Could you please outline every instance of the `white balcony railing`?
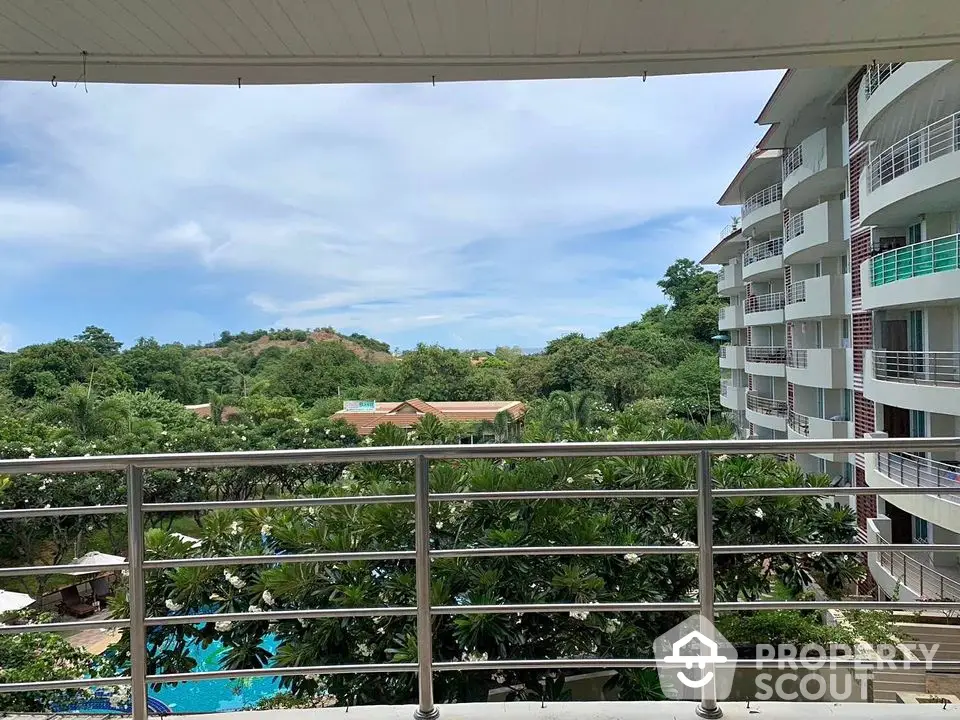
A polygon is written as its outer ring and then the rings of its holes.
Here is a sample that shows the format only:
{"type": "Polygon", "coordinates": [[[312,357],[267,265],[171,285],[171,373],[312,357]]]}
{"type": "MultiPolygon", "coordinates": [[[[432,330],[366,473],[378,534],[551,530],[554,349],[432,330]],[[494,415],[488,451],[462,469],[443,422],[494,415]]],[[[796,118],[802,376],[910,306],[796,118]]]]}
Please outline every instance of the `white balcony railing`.
{"type": "Polygon", "coordinates": [[[785,300],[786,304],[793,304],[806,301],[806,281],[801,280],[790,284],[786,289],[785,300]]]}
{"type": "Polygon", "coordinates": [[[953,387],[960,387],[960,352],[944,351],[905,351],[873,350],[873,373],[876,380],[911,384],[953,387]]]}
{"type": "Polygon", "coordinates": [[[800,212],[795,214],[791,214],[784,226],[785,240],[789,241],[804,233],[804,212],[800,212]]]}
{"type": "Polygon", "coordinates": [[[752,246],[746,249],[743,253],[743,265],[746,266],[758,261],[777,256],[782,255],[784,241],[782,237],[778,237],[752,246]]]}
{"type": "Polygon", "coordinates": [[[791,368],[804,369],[808,367],[808,349],[792,349],[787,352],[786,359],[786,365],[791,368]]]}
{"type": "MultiPolygon", "coordinates": [[[[924,456],[897,452],[899,453],[878,453],[876,462],[877,470],[885,475],[891,480],[905,486],[933,488],[952,487],[960,487],[960,461],[940,461],[929,459],[924,456]]],[[[960,496],[947,495],[945,499],[960,505],[960,496]]]]}
{"type": "MultiPolygon", "coordinates": [[[[0,521],[102,515],[123,516],[127,539],[127,559],[95,565],[79,564],[0,567],[0,578],[116,571],[128,575],[128,617],[0,626],[0,635],[116,628],[129,633],[129,660],[120,676],[0,682],[0,694],[120,685],[131,687],[129,714],[135,720],[148,720],[148,687],[154,684],[277,675],[294,676],[348,673],[397,673],[417,676],[411,692],[417,703],[416,718],[437,718],[442,714],[434,703],[434,673],[514,669],[593,669],[657,667],[656,658],[583,656],[519,660],[507,657],[435,661],[433,628],[439,617],[573,612],[698,613],[712,623],[717,611],[870,609],[875,603],[862,600],[774,600],[717,602],[715,590],[715,556],[761,553],[936,552],[937,545],[845,543],[714,545],[714,499],[749,495],[784,496],[811,494],[811,487],[731,488],[715,484],[711,471],[716,457],[757,453],[770,455],[799,452],[958,452],[957,438],[864,438],[853,440],[753,441],[749,440],[522,444],[374,447],[0,460],[0,475],[14,477],[33,474],[123,472],[126,479],[126,502],[115,505],[11,508],[0,509],[0,521]],[[625,602],[614,596],[610,602],[511,604],[433,604],[432,560],[444,558],[579,556],[583,555],[620,556],[631,553],[647,556],[688,555],[697,558],[700,584],[696,599],[680,602],[625,602]],[[374,616],[413,617],[417,651],[415,659],[398,662],[245,668],[179,673],[151,673],[147,642],[151,628],[174,624],[273,622],[296,619],[349,619],[374,616]],[[413,549],[325,550],[289,555],[270,552],[239,556],[208,555],[193,557],[145,558],[145,514],[266,508],[357,506],[393,503],[414,507],[413,549]],[[430,520],[431,505],[480,501],[511,502],[612,499],[653,501],[678,498],[690,500],[696,508],[697,543],[636,545],[437,547],[430,520]],[[146,573],[192,567],[207,568],[293,564],[309,565],[381,561],[413,563],[413,604],[376,607],[320,607],[316,609],[186,613],[171,608],[169,613],[148,616],[146,573]],[[157,469],[286,467],[357,462],[402,462],[414,465],[412,493],[388,495],[286,497],[208,502],[144,502],[144,475],[157,469]],[[682,488],[623,488],[464,492],[439,492],[431,487],[431,462],[462,459],[622,457],[670,456],[693,458],[696,470],[689,485],[682,488]]],[[[707,682],[697,713],[700,717],[720,717],[715,687],[707,682]]],[[[748,401],[758,412],[786,413],[786,402],[751,394],[748,401]]],[[[823,495],[863,494],[861,488],[823,487],[823,495]]],[[[911,609],[911,602],[884,602],[883,609],[911,609]]],[[[904,493],[930,494],[930,488],[906,488],[904,493]]],[[[960,488],[937,488],[936,494],[960,493],[960,488]]],[[[950,604],[936,609],[957,610],[960,605],[950,604]]],[[[742,666],[757,666],[758,660],[748,659],[742,666]]],[[[700,662],[716,658],[708,653],[700,662]]],[[[773,658],[767,666],[783,661],[773,658]]]]}
{"type": "Polygon", "coordinates": [[[785,364],[786,358],[786,348],[782,346],[746,346],[745,351],[746,362],[785,364]]]}
{"type": "Polygon", "coordinates": [[[744,217],[750,213],[772,203],[779,202],[782,198],[782,186],[779,182],[760,191],[749,197],[743,202],[742,213],[744,217]]]}
{"type": "Polygon", "coordinates": [[[785,155],[782,161],[782,176],[784,180],[803,165],[803,158],[802,145],[798,145],[785,155]]]}
{"type": "Polygon", "coordinates": [[[875,63],[868,66],[863,80],[863,84],[865,99],[869,99],[881,84],[885,81],[898,69],[903,65],[902,61],[897,63],[875,63]]]}
{"type": "MultiPolygon", "coordinates": [[[[921,599],[953,601],[960,600],[960,583],[957,579],[946,576],[928,565],[921,562],[903,552],[890,550],[879,552],[877,558],[880,566],[884,569],[900,583],[918,594],[921,599]]],[[[882,536],[877,535],[877,544],[889,544],[882,536]]],[[[920,545],[921,550],[929,551],[927,545],[920,545]]]]}
{"type": "Polygon", "coordinates": [[[762,295],[752,295],[747,297],[745,305],[745,312],[750,313],[763,312],[783,309],[784,305],[784,292],[776,292],[762,295]]]}
{"type": "Polygon", "coordinates": [[[756,392],[751,391],[747,393],[746,401],[747,409],[760,413],[780,417],[787,417],[788,405],[787,401],[763,396],[756,392]]]}
{"type": "Polygon", "coordinates": [[[865,190],[869,193],[927,163],[960,150],[960,113],[954,113],[911,134],[881,152],[866,165],[863,172],[866,179],[865,190]]]}

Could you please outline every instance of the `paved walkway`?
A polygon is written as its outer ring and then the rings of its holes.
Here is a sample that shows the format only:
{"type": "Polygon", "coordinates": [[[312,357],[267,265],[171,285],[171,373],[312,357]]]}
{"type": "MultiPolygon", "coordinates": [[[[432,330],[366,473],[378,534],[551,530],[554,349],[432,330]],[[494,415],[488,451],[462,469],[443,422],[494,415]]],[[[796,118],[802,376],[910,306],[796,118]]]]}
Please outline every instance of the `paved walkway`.
{"type": "MultiPolygon", "coordinates": [[[[120,640],[121,630],[115,629],[94,628],[75,631],[65,631],[64,636],[70,644],[77,648],[83,649],[92,654],[99,655],[106,651],[110,646],[120,640]]],[[[109,610],[103,610],[86,619],[90,620],[102,620],[109,619],[109,610]]]]}

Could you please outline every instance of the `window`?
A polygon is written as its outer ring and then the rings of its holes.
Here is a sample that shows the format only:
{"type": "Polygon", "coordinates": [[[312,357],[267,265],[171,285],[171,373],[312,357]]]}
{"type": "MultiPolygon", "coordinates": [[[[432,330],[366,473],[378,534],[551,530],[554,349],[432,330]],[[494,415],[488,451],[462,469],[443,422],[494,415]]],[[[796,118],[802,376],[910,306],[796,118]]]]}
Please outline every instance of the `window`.
{"type": "Polygon", "coordinates": [[[909,349],[912,351],[924,351],[924,311],[920,310],[912,310],[909,315],[909,349]]]}
{"type": "Polygon", "coordinates": [[[914,517],[914,541],[918,543],[930,543],[929,530],[929,525],[926,519],[914,517]]]}
{"type": "Polygon", "coordinates": [[[822,321],[815,321],[815,348],[823,348],[823,336],[822,321]]]}
{"type": "Polygon", "coordinates": [[[918,437],[926,437],[926,413],[921,411],[910,410],[910,436],[915,438],[918,437]]]}
{"type": "Polygon", "coordinates": [[[848,388],[843,391],[842,401],[843,407],[843,416],[846,421],[849,421],[853,416],[853,391],[848,388]]]}
{"type": "Polygon", "coordinates": [[[847,274],[849,271],[849,259],[847,255],[841,255],[840,260],[841,274],[847,274]]]}
{"type": "Polygon", "coordinates": [[[922,223],[918,222],[907,227],[907,240],[908,244],[914,244],[922,242],[922,223]]]}
{"type": "Polygon", "coordinates": [[[817,404],[818,412],[817,416],[820,418],[825,418],[825,390],[822,388],[817,388],[817,404]]]}
{"type": "Polygon", "coordinates": [[[841,347],[846,348],[851,348],[851,319],[844,317],[841,322],[841,347]]]}

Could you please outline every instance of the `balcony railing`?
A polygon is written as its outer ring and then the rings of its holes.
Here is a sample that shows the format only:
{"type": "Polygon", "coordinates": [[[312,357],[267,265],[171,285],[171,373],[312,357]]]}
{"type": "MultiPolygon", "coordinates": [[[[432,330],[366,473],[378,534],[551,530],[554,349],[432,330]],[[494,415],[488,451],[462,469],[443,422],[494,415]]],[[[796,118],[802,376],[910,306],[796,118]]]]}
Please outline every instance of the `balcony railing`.
{"type": "Polygon", "coordinates": [[[952,271],[960,269],[960,235],[951,235],[887,251],[873,257],[870,262],[871,285],[875,287],[896,281],[938,273],[952,271]]]}
{"type": "Polygon", "coordinates": [[[874,350],[873,355],[874,378],[878,380],[925,385],[956,387],[960,386],[960,352],[944,351],[904,351],[874,350]]]}
{"type": "Polygon", "coordinates": [[[786,365],[791,368],[806,369],[808,361],[808,349],[793,349],[788,351],[786,359],[786,365]]]}
{"type": "Polygon", "coordinates": [[[787,417],[788,405],[787,401],[763,396],[753,391],[747,392],[746,403],[747,409],[763,414],[781,417],[787,417]]]}
{"type": "MultiPolygon", "coordinates": [[[[914,487],[927,488],[954,487],[960,486],[960,461],[947,462],[934,460],[918,455],[899,452],[877,454],[876,469],[898,484],[914,487]]],[[[960,504],[960,497],[947,496],[948,500],[960,504]]]]}
{"type": "Polygon", "coordinates": [[[904,138],[882,152],[870,161],[863,170],[866,176],[866,191],[871,192],[884,185],[931,161],[960,150],[960,113],[955,113],[921,129],[904,138]]]}
{"type": "Polygon", "coordinates": [[[790,411],[788,417],[788,426],[800,435],[809,436],[809,417],[805,415],[790,411]]]}
{"type": "Polygon", "coordinates": [[[745,305],[745,313],[751,313],[778,310],[782,310],[784,306],[784,292],[776,292],[762,295],[752,295],[747,297],[745,305]]]}
{"type": "Polygon", "coordinates": [[[795,214],[791,214],[784,226],[785,238],[788,241],[793,239],[804,233],[804,212],[800,212],[795,214]]]}
{"type": "Polygon", "coordinates": [[[897,63],[885,63],[873,64],[868,67],[863,80],[865,99],[869,99],[879,86],[884,82],[898,69],[903,65],[902,61],[897,63]]]}
{"type": "Polygon", "coordinates": [[[746,266],[758,261],[777,256],[782,255],[783,249],[783,238],[779,237],[752,246],[746,249],[743,254],[743,265],[746,266]]]}
{"type": "Polygon", "coordinates": [[[803,160],[802,145],[798,145],[783,157],[782,163],[782,176],[784,180],[791,174],[802,166],[803,160]]]}
{"type": "MultiPolygon", "coordinates": [[[[903,585],[912,590],[925,599],[952,601],[960,600],[960,582],[939,572],[931,567],[902,552],[890,550],[879,552],[878,557],[879,565],[903,585]]],[[[924,552],[930,552],[931,546],[924,544],[918,544],[919,549],[924,552]]],[[[887,541],[878,535],[877,540],[880,545],[888,545],[887,541]]]]}
{"type": "Polygon", "coordinates": [[[721,345],[719,348],[719,357],[724,360],[727,356],[727,351],[728,345],[721,345]]]}
{"type": "MultiPolygon", "coordinates": [[[[0,635],[112,628],[128,630],[131,645],[128,675],[0,683],[0,694],[111,686],[130,686],[132,720],[148,720],[147,689],[149,685],[215,679],[355,673],[407,673],[417,675],[417,718],[423,720],[441,715],[433,700],[433,673],[514,669],[619,668],[657,667],[656,658],[581,657],[519,660],[506,658],[434,662],[432,626],[435,616],[589,612],[698,613],[712,622],[717,611],[864,609],[915,609],[914,603],[855,600],[747,601],[715,602],[714,556],[761,553],[931,552],[937,545],[843,543],[714,545],[714,498],[753,496],[878,495],[876,488],[759,487],[755,488],[714,487],[711,471],[714,456],[726,455],[831,452],[873,453],[894,451],[960,451],[960,438],[863,438],[851,440],[694,441],[418,446],[0,460],[0,476],[61,473],[125,472],[126,504],[0,510],[0,520],[103,515],[125,515],[127,534],[127,560],[96,565],[82,564],[0,567],[0,578],[100,571],[127,571],[129,618],[0,626],[0,635]],[[417,661],[337,665],[234,668],[197,672],[148,674],[147,629],[172,624],[271,622],[294,619],[377,617],[416,617],[417,661]],[[432,605],[432,560],[446,558],[626,555],[691,555],[697,558],[699,578],[697,598],[688,602],[638,602],[432,605]],[[196,513],[213,510],[403,504],[414,508],[414,550],[322,551],[309,553],[145,559],[144,516],[151,513],[196,513]],[[146,572],[188,567],[344,563],[381,560],[414,562],[415,606],[352,607],[189,614],[146,616],[146,572]],[[697,543],[638,546],[543,546],[432,548],[430,504],[458,502],[612,499],[648,500],[691,499],[697,506],[697,543]],[[248,468],[358,462],[409,462],[415,467],[414,493],[393,495],[289,497],[209,502],[144,502],[144,478],[147,471],[195,468],[248,468]],[[431,492],[431,460],[671,456],[695,458],[695,486],[680,489],[632,488],[458,492],[431,492]]],[[[700,717],[719,717],[714,684],[708,681],[701,691],[700,717]]],[[[960,494],[960,487],[898,489],[901,494],[960,494]]],[[[753,405],[785,410],[786,403],[753,395],[753,405]]],[[[781,660],[737,660],[737,667],[771,666],[781,660]]],[[[960,603],[926,604],[929,609],[960,610],[960,603]]]]}
{"type": "Polygon", "coordinates": [[[785,300],[786,304],[793,304],[806,301],[806,281],[803,280],[795,282],[787,286],[785,300]]]}
{"type": "Polygon", "coordinates": [[[744,217],[750,213],[762,207],[778,202],[782,199],[782,186],[779,182],[756,193],[745,200],[742,207],[742,216],[744,217]]]}
{"type": "Polygon", "coordinates": [[[747,362],[785,364],[786,355],[786,348],[782,346],[747,346],[745,350],[746,354],[745,357],[747,362]]]}

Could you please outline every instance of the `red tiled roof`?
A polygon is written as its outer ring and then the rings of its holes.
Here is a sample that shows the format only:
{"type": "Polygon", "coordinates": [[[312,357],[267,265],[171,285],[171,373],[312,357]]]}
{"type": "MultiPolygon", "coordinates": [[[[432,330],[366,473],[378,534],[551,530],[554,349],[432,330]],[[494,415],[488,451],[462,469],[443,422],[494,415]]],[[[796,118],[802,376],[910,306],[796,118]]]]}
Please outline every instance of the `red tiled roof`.
{"type": "Polygon", "coordinates": [[[370,435],[379,424],[389,424],[406,428],[411,427],[421,420],[423,416],[430,414],[443,421],[471,422],[492,421],[499,412],[506,411],[515,419],[522,417],[526,408],[521,401],[499,401],[427,402],[416,398],[404,402],[376,403],[376,412],[353,412],[339,411],[330,417],[335,420],[342,420],[354,426],[360,435],[370,435]],[[396,412],[404,406],[411,408],[416,412],[396,412]]]}

